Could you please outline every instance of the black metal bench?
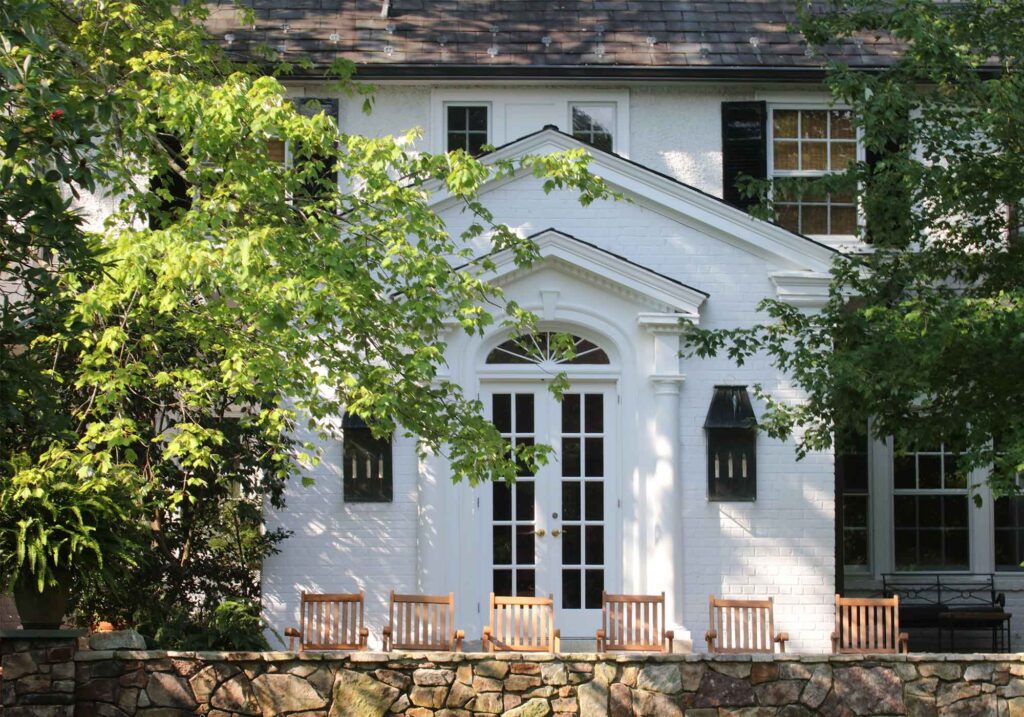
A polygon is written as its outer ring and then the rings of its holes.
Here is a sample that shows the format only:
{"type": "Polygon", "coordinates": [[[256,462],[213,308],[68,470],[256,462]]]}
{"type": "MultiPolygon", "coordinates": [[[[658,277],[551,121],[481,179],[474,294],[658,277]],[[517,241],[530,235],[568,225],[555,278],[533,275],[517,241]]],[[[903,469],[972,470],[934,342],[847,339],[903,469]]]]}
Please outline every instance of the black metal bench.
{"type": "Polygon", "coordinates": [[[1005,652],[1011,651],[1010,614],[1005,612],[1005,594],[996,592],[993,575],[934,574],[922,575],[884,574],[882,591],[885,597],[900,596],[900,624],[902,629],[936,629],[939,649],[942,650],[944,632],[950,633],[950,650],[955,650],[955,634],[959,631],[992,631],[992,652],[998,651],[1000,641],[1005,652]]]}

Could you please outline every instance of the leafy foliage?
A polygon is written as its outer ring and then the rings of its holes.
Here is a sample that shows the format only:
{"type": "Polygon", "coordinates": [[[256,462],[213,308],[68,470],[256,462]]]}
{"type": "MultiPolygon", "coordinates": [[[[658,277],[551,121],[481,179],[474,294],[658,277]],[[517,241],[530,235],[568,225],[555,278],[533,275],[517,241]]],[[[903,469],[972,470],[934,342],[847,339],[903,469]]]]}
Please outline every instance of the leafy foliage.
{"type": "Polygon", "coordinates": [[[875,436],[895,435],[898,447],[925,446],[945,441],[962,451],[959,471],[992,465],[990,482],[997,495],[1016,490],[1016,474],[1024,468],[1024,376],[1018,364],[1024,344],[1024,258],[1020,211],[1024,197],[1024,81],[1019,68],[1024,49],[1024,2],[977,0],[954,4],[907,0],[883,3],[855,0],[838,9],[803,8],[799,26],[813,46],[864,35],[888,36],[904,49],[891,69],[864,73],[833,63],[827,77],[834,99],[851,107],[871,161],[858,162],[846,173],[825,182],[858,188],[866,223],[862,238],[872,246],[868,253],[841,257],[835,262],[828,302],[820,313],[809,313],[770,299],[762,304],[767,320],[759,325],[724,331],[692,331],[689,351],[701,355],[725,352],[739,363],[764,352],[807,393],[807,401],[795,404],[768,395],[767,431],[782,437],[800,428],[800,452],[831,446],[833,433],[864,428],[870,419],[875,436]]]}
{"type": "MultiPolygon", "coordinates": [[[[12,0],[0,8],[4,112],[0,119],[4,255],[5,309],[2,363],[5,413],[0,424],[0,495],[20,483],[45,488],[68,476],[87,477],[83,491],[118,485],[130,490],[117,525],[144,533],[137,569],[122,559],[118,590],[98,589],[85,563],[74,561],[81,614],[154,625],[182,619],[211,627],[225,599],[258,599],[258,564],[285,535],[259,532],[262,506],[281,507],[284,484],[319,459],[319,440],[333,436],[344,408],[362,415],[381,436],[399,430],[418,437],[420,451],[446,455],[457,480],[513,479],[518,462],[544,461],[550,449],[536,445],[507,457],[505,443],[481,412],[481,405],[439,374],[450,324],[473,335],[499,320],[528,333],[535,319],[478,278],[495,251],[511,251],[520,264],[536,259],[536,247],[493,219],[476,194],[487,180],[525,172],[540,178],[546,191],[571,190],[584,205],[611,193],[589,172],[584,151],[485,164],[462,153],[431,155],[412,150],[416,132],[372,139],[347,133],[316,107],[296,106],[277,77],[226,61],[201,28],[206,5],[196,0],[108,0],[88,3],[12,0]],[[430,201],[445,193],[474,219],[468,229],[452,237],[430,201]],[[102,225],[76,210],[107,196],[117,207],[102,225]],[[267,149],[275,140],[287,143],[294,161],[280,165],[267,149]],[[176,182],[190,187],[187,202],[169,192],[176,182]]],[[[342,63],[326,79],[329,92],[365,93],[342,63]]],[[[34,573],[46,580],[46,567],[35,562],[34,573]]]]}

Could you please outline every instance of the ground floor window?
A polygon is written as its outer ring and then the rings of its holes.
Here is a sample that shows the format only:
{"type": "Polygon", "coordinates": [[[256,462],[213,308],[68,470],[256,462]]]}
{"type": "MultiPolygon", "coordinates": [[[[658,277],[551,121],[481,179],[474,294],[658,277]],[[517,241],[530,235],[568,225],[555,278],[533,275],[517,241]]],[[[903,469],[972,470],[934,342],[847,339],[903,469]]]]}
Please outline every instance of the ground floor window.
{"type": "Polygon", "coordinates": [[[1024,560],[1024,496],[1001,497],[994,501],[994,530],[995,566],[997,571],[1022,572],[1024,560]]]}
{"type": "Polygon", "coordinates": [[[868,436],[862,431],[836,437],[836,472],[837,492],[840,498],[838,509],[841,524],[840,547],[843,569],[853,572],[866,572],[869,567],[869,502],[870,498],[868,450],[868,436]]]}
{"type": "Polygon", "coordinates": [[[956,455],[949,446],[944,444],[932,449],[897,453],[893,466],[893,517],[895,569],[903,571],[969,570],[970,564],[968,508],[969,504],[966,477],[957,471],[956,455]]]}

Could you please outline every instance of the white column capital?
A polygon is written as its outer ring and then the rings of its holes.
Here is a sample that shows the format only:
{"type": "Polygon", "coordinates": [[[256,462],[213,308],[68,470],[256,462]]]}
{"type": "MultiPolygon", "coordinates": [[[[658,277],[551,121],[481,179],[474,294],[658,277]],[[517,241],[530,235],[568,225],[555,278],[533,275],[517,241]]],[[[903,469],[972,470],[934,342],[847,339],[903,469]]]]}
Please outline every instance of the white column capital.
{"type": "Polygon", "coordinates": [[[637,318],[638,324],[652,334],[678,334],[684,332],[686,324],[698,324],[700,315],[694,314],[670,313],[640,313],[637,318]]]}
{"type": "Polygon", "coordinates": [[[654,374],[649,377],[656,396],[667,395],[678,395],[686,378],[684,374],[654,374]]]}

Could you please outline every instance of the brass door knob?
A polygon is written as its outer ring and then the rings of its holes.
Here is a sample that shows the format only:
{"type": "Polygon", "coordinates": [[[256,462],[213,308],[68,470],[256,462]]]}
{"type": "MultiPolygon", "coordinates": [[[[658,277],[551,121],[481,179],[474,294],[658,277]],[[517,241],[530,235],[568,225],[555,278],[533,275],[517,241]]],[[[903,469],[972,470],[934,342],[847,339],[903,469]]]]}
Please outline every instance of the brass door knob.
{"type": "Polygon", "coordinates": [[[558,537],[561,533],[562,532],[558,529],[553,529],[551,532],[552,537],[558,537]]]}
{"type": "MultiPolygon", "coordinates": [[[[535,534],[539,537],[543,537],[546,533],[545,529],[542,528],[540,529],[535,530],[535,534]]],[[[553,534],[554,536],[554,531],[553,534]]]]}

